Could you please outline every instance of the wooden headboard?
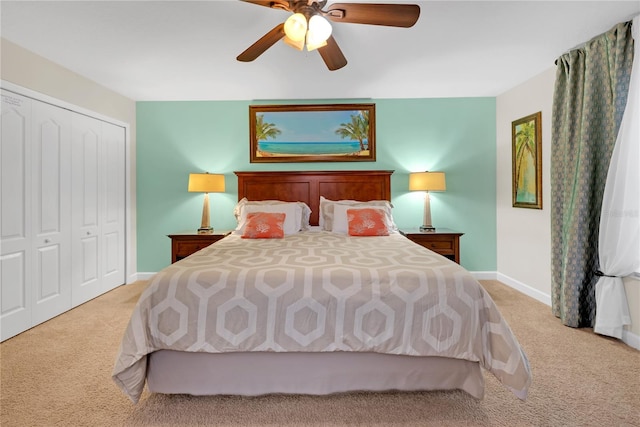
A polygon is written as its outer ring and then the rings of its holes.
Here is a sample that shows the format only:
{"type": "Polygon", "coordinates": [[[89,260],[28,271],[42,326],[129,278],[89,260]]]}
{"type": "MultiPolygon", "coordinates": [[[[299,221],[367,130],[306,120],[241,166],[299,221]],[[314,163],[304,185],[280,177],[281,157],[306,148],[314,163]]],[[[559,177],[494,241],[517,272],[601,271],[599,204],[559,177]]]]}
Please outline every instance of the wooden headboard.
{"type": "Polygon", "coordinates": [[[310,225],[318,225],[319,200],[321,195],[330,200],[337,200],[348,199],[362,201],[391,199],[390,178],[393,170],[364,170],[362,171],[288,171],[234,172],[238,178],[238,201],[245,197],[249,200],[269,200],[298,201],[305,202],[312,210],[310,225]]]}

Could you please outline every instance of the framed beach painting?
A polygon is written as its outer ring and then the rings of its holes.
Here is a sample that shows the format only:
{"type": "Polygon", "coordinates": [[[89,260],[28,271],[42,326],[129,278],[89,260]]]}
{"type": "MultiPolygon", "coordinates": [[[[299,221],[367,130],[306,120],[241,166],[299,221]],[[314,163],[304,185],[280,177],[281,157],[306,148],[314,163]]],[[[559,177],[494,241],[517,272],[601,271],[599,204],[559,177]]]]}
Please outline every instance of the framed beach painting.
{"type": "Polygon", "coordinates": [[[512,122],[512,193],[513,207],[542,209],[542,162],[541,111],[512,122]]]}
{"type": "Polygon", "coordinates": [[[250,163],[266,162],[330,162],[353,161],[375,161],[375,104],[311,104],[307,105],[249,105],[250,121],[250,163]]]}

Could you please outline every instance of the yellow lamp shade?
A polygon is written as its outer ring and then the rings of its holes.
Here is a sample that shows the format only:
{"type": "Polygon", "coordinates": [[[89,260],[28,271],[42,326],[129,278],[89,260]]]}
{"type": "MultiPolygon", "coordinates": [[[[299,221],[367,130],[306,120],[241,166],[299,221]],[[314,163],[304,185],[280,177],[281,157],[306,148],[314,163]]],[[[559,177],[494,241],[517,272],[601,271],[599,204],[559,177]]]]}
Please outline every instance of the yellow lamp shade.
{"type": "Polygon", "coordinates": [[[206,193],[213,192],[225,192],[225,180],[223,174],[194,173],[189,175],[188,192],[202,192],[206,193]]]}
{"type": "Polygon", "coordinates": [[[445,172],[419,172],[409,174],[409,191],[445,191],[446,189],[445,172]]]}

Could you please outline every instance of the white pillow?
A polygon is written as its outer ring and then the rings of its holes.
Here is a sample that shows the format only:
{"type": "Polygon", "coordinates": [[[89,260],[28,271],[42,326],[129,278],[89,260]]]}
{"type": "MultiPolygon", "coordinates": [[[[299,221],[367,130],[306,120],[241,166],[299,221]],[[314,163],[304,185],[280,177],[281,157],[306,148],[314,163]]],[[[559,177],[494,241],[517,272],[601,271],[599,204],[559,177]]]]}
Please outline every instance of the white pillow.
{"type": "Polygon", "coordinates": [[[324,196],[320,196],[319,211],[319,217],[318,224],[324,231],[325,216],[327,216],[326,212],[329,204],[333,203],[335,202],[328,199],[327,200],[324,196]]]}
{"type": "Polygon", "coordinates": [[[332,201],[321,196],[320,201],[319,224],[323,230],[329,231],[333,231],[334,211],[335,206],[341,205],[363,207],[379,207],[384,209],[389,223],[389,231],[394,232],[398,230],[393,219],[391,209],[392,211],[393,206],[389,201],[383,200],[375,200],[363,202],[352,200],[346,200],[332,201]]]}
{"type": "Polygon", "coordinates": [[[302,210],[300,225],[300,230],[308,230],[310,226],[309,221],[310,221],[311,209],[306,203],[302,202],[288,202],[277,200],[272,200],[250,201],[245,197],[238,202],[234,208],[233,212],[237,222],[239,224],[240,220],[240,216],[241,210],[243,206],[252,205],[267,205],[290,204],[295,204],[299,206],[302,210]]]}
{"type": "Polygon", "coordinates": [[[347,209],[363,209],[367,208],[378,209],[383,211],[387,228],[391,234],[393,232],[398,229],[393,222],[390,210],[383,206],[374,206],[363,204],[350,205],[346,204],[336,203],[333,208],[333,213],[332,232],[344,234],[348,234],[348,224],[347,209]]]}
{"type": "Polygon", "coordinates": [[[301,227],[302,209],[297,203],[282,203],[280,204],[245,205],[240,208],[240,211],[238,225],[235,231],[236,234],[243,234],[247,221],[247,214],[251,212],[285,213],[285,217],[283,229],[285,235],[290,235],[295,234],[300,231],[301,227]]]}

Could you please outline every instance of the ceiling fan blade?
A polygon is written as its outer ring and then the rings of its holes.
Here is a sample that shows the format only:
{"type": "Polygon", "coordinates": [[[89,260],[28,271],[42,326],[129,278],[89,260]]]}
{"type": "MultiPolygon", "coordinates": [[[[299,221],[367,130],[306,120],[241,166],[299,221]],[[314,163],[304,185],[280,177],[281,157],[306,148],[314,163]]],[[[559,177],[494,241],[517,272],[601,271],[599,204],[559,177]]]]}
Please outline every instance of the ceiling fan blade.
{"type": "Polygon", "coordinates": [[[330,36],[326,41],[327,45],[318,49],[318,51],[327,66],[329,70],[333,71],[341,68],[347,65],[347,61],[341,50],[338,45],[333,36],[330,36]]]}
{"type": "Polygon", "coordinates": [[[289,10],[289,2],[286,0],[241,0],[241,1],[271,8],[275,8],[280,9],[289,10]]]}
{"type": "Polygon", "coordinates": [[[267,50],[269,48],[285,36],[284,29],[284,22],[275,27],[243,52],[237,57],[237,60],[243,62],[249,62],[254,60],[267,50]]]}
{"type": "Polygon", "coordinates": [[[324,16],[334,22],[351,23],[401,27],[407,28],[413,26],[418,20],[420,13],[420,6],[412,4],[383,4],[351,3],[337,3],[329,6],[328,10],[324,16]]]}

